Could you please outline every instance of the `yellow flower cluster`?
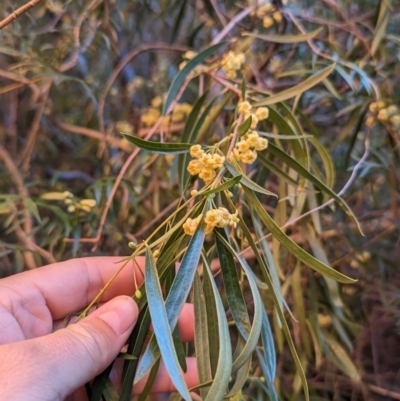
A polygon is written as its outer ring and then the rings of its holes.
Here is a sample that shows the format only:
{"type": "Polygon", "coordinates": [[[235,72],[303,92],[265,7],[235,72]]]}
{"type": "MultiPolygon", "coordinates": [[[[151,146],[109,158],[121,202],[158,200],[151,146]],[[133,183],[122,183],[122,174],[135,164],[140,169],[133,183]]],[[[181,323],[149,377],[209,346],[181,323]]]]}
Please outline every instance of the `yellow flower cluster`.
{"type": "MultiPolygon", "coordinates": [[[[206,234],[212,232],[215,227],[224,228],[230,226],[236,227],[239,221],[238,214],[238,210],[232,215],[226,208],[220,207],[217,209],[212,209],[207,212],[204,221],[206,225],[206,229],[205,230],[206,234]]],[[[193,235],[197,228],[201,220],[201,215],[200,215],[194,219],[188,218],[183,225],[183,229],[186,235],[193,235]]]]}
{"type": "MultiPolygon", "coordinates": [[[[161,116],[160,106],[161,107],[164,99],[160,96],[156,96],[151,102],[151,107],[144,112],[141,116],[141,122],[145,127],[149,127],[154,125],[161,116]]],[[[163,126],[168,125],[172,122],[173,123],[178,123],[183,121],[190,113],[192,109],[191,105],[187,103],[178,103],[175,107],[171,115],[166,116],[163,121],[163,126]]]]}
{"type": "Polygon", "coordinates": [[[161,113],[159,109],[155,108],[149,108],[148,110],[141,115],[141,121],[144,126],[147,127],[153,126],[161,115],[161,113]]]}
{"type": "MultiPolygon", "coordinates": [[[[255,14],[258,18],[263,20],[263,27],[267,29],[271,27],[274,23],[274,22],[278,23],[278,24],[282,22],[283,17],[281,12],[275,8],[277,7],[271,3],[268,3],[260,7],[254,12],[253,11],[253,15],[255,14]]],[[[281,2],[286,5],[286,0],[285,2],[281,2]]]]}
{"type": "Polygon", "coordinates": [[[72,213],[76,211],[76,210],[88,213],[96,206],[96,200],[92,199],[83,199],[80,201],[76,203],[71,199],[67,199],[63,202],[68,205],[69,205],[67,209],[68,212],[72,213]]]}
{"type": "Polygon", "coordinates": [[[183,121],[190,113],[192,109],[192,105],[191,105],[187,103],[177,103],[172,113],[171,119],[173,123],[177,123],[183,121]]]}
{"type": "Polygon", "coordinates": [[[119,132],[130,135],[133,135],[133,126],[127,121],[118,121],[116,124],[116,130],[119,132]]]}
{"type": "Polygon", "coordinates": [[[207,184],[215,178],[217,169],[221,169],[226,158],[216,153],[211,154],[203,151],[200,145],[193,145],[190,149],[190,154],[195,160],[190,160],[187,170],[192,175],[198,175],[207,184]]]}
{"type": "Polygon", "coordinates": [[[237,70],[241,70],[240,69],[245,62],[246,59],[244,53],[236,53],[232,51],[230,51],[224,55],[221,62],[221,67],[223,71],[225,71],[228,78],[235,78],[237,70]]]}
{"type": "Polygon", "coordinates": [[[373,126],[377,120],[384,122],[389,122],[396,127],[400,127],[400,112],[399,108],[395,105],[390,105],[386,108],[386,103],[381,100],[380,101],[371,103],[369,107],[369,111],[374,115],[367,116],[366,125],[369,126],[373,126]]]}
{"type": "Polygon", "coordinates": [[[255,129],[259,121],[261,121],[267,119],[269,115],[269,109],[265,107],[260,107],[255,109],[257,110],[253,111],[252,112],[252,107],[250,103],[247,101],[242,101],[238,103],[238,112],[244,116],[244,120],[248,119],[250,115],[252,118],[251,127],[249,128],[254,129],[255,129]]]}
{"type": "Polygon", "coordinates": [[[257,156],[257,151],[265,150],[268,146],[268,140],[259,136],[259,134],[255,131],[251,131],[244,135],[242,139],[236,143],[232,156],[235,160],[240,161],[246,164],[251,164],[256,160],[257,156]]]}
{"type": "Polygon", "coordinates": [[[93,199],[83,199],[77,202],[73,199],[74,195],[68,191],[62,192],[49,192],[41,195],[41,199],[53,200],[57,200],[62,201],[67,207],[67,211],[71,213],[75,212],[76,210],[80,210],[84,212],[89,213],[96,205],[96,201],[93,199]]]}

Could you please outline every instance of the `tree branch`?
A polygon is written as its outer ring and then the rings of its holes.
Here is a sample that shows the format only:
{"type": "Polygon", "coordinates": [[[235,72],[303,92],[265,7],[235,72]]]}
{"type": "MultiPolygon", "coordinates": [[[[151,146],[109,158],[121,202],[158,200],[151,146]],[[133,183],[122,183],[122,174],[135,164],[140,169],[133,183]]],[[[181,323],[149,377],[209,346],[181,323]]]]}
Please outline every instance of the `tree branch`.
{"type": "Polygon", "coordinates": [[[7,17],[1,21],[0,22],[0,29],[2,29],[23,14],[43,0],[31,0],[26,4],[22,6],[12,13],[7,17]]]}

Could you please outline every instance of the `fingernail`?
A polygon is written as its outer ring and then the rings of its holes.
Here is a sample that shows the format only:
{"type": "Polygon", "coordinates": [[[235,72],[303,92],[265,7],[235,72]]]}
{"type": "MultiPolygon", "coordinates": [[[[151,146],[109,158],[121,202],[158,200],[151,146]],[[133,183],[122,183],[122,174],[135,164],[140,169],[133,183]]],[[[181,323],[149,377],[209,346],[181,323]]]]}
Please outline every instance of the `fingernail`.
{"type": "Polygon", "coordinates": [[[107,323],[113,330],[118,336],[124,333],[129,329],[136,323],[138,315],[138,309],[136,303],[130,297],[126,296],[120,296],[108,302],[107,304],[103,306],[106,310],[97,316],[107,323]]]}

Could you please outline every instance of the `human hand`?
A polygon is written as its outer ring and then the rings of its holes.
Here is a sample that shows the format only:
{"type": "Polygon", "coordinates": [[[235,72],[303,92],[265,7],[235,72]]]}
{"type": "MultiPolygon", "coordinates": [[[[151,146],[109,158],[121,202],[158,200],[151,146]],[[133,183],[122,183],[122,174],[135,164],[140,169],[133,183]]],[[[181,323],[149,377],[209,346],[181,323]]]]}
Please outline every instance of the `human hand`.
{"type": "MultiPolygon", "coordinates": [[[[137,320],[138,310],[136,303],[128,295],[134,294],[133,265],[130,261],[105,292],[102,298],[103,304],[80,321],[62,329],[65,317],[86,307],[120,267],[121,257],[95,257],[70,260],[22,273],[0,280],[0,399],[24,401],[37,400],[45,401],[64,400],[86,400],[85,391],[81,386],[92,379],[109,365],[125,344],[137,320]],[[53,332],[53,328],[61,328],[53,332]]],[[[182,341],[193,341],[193,308],[188,303],[183,310],[179,323],[182,341]]],[[[152,391],[157,392],[175,391],[162,363],[152,391]]],[[[189,387],[197,385],[195,359],[187,358],[188,369],[185,378],[189,387]]],[[[134,393],[139,393],[145,384],[145,379],[134,388],[134,393]]],[[[136,278],[140,285],[141,274],[137,270],[136,278]]],[[[143,258],[136,258],[139,265],[144,263],[143,258]]]]}

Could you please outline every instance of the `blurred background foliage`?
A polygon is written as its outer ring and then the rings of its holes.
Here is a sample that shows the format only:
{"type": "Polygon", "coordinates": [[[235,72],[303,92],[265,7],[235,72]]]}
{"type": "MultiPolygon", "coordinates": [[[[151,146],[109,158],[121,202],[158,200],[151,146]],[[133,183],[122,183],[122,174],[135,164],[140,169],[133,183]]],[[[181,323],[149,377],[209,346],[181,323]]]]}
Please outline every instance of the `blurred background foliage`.
{"type": "MultiPolygon", "coordinates": [[[[182,54],[206,45],[252,3],[211,0],[168,1],[82,0],[44,0],[0,32],[0,276],[5,276],[53,262],[84,255],[127,255],[129,241],[140,242],[175,206],[180,192],[172,159],[140,152],[124,173],[115,193],[113,188],[121,168],[135,148],[119,135],[119,131],[144,137],[160,115],[162,100],[183,59],[182,54]]],[[[337,287],[337,297],[332,301],[332,290],[313,279],[285,254],[279,255],[285,274],[289,274],[282,290],[297,319],[291,322],[292,334],[308,377],[312,400],[400,400],[400,302],[399,247],[400,113],[400,3],[395,1],[289,0],[284,4],[276,0],[274,12],[267,15],[252,13],[235,23],[227,38],[233,38],[244,32],[288,35],[287,44],[251,39],[251,47],[243,74],[250,84],[269,92],[278,92],[302,82],[312,71],[321,67],[321,59],[336,63],[335,73],[297,99],[297,115],[306,131],[318,137],[328,150],[336,169],[335,191],[340,192],[354,174],[343,195],[360,221],[365,237],[360,236],[338,207],[321,214],[321,227],[316,230],[301,223],[290,227],[291,238],[346,274],[359,280],[354,285],[337,287]],[[312,31],[323,27],[316,39],[294,43],[289,36],[312,31]],[[305,334],[312,321],[322,334],[323,344],[305,334]]],[[[294,377],[293,362],[279,335],[276,340],[278,352],[277,387],[283,400],[302,399],[300,381],[294,377]]],[[[162,126],[171,138],[179,138],[188,114],[197,97],[197,86],[189,85],[179,106],[162,126]]],[[[242,395],[246,399],[259,399],[260,368],[255,366],[242,395]]],[[[0,5],[0,20],[25,2],[3,0],[0,5]]],[[[268,186],[278,192],[279,180],[273,179],[268,186]]]]}

